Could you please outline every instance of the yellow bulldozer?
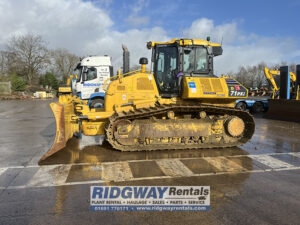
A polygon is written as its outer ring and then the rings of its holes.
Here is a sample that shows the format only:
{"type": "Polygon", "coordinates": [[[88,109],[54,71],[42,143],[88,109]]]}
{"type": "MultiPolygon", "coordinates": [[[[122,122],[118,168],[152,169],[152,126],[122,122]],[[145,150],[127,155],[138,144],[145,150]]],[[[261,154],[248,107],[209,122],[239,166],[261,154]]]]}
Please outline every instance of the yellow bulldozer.
{"type": "MultiPolygon", "coordinates": [[[[87,103],[72,95],[61,95],[57,103],[50,104],[56,120],[56,136],[52,147],[41,159],[41,161],[65,147],[67,142],[73,135],[80,134],[98,136],[99,144],[106,140],[114,148],[121,151],[135,151],[175,149],[221,148],[242,145],[251,139],[255,129],[254,119],[249,113],[234,108],[236,100],[242,98],[247,98],[248,92],[246,88],[232,78],[223,76],[220,78],[214,75],[213,66],[213,58],[222,54],[223,50],[221,44],[211,43],[209,39],[205,40],[191,39],[174,39],[168,42],[147,42],[147,48],[152,49],[151,72],[146,70],[147,58],[140,58],[141,69],[109,78],[103,84],[106,91],[104,108],[90,108],[87,103]]],[[[87,76],[83,72],[80,76],[87,76]]]]}

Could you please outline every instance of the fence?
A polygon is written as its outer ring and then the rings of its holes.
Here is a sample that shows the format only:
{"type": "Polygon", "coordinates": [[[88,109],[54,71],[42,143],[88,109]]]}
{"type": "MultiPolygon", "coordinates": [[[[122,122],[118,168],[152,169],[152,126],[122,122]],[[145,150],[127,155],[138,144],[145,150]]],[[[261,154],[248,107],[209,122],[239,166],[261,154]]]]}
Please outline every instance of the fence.
{"type": "Polygon", "coordinates": [[[0,95],[11,95],[11,82],[0,82],[0,95]]]}

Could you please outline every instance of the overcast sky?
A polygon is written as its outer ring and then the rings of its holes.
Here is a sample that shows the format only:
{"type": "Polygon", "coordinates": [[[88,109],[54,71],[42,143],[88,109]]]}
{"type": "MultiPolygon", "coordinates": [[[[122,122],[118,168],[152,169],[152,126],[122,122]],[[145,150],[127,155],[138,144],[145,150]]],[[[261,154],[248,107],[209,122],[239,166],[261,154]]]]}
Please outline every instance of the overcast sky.
{"type": "Polygon", "coordinates": [[[41,35],[47,42],[50,48],[65,48],[74,53],[81,56],[92,55],[102,55],[106,54],[112,56],[114,66],[118,68],[121,64],[122,54],[121,43],[126,44],[131,52],[131,65],[138,64],[138,59],[143,56],[150,57],[150,51],[146,49],[146,41],[164,41],[182,37],[205,39],[208,35],[212,37],[212,41],[220,42],[223,38],[224,55],[218,57],[215,64],[217,74],[236,71],[240,66],[253,65],[262,61],[272,64],[278,63],[282,61],[300,63],[300,39],[299,20],[300,0],[277,1],[261,0],[238,1],[224,0],[207,1],[197,0],[130,0],[29,0],[0,0],[0,49],[4,48],[6,42],[12,35],[29,33],[41,35]]]}

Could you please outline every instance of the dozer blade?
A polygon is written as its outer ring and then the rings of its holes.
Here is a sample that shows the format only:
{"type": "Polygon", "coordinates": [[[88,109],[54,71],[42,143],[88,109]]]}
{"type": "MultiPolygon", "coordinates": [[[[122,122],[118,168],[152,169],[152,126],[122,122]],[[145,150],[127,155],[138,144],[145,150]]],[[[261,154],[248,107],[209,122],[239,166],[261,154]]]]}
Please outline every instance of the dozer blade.
{"type": "Polygon", "coordinates": [[[71,123],[70,116],[70,115],[73,111],[73,104],[61,105],[63,104],[55,103],[50,103],[50,106],[53,112],[56,122],[56,135],[53,143],[51,147],[48,152],[45,153],[39,161],[39,163],[41,162],[50,156],[61,150],[65,147],[68,140],[73,137],[74,130],[71,123]]]}

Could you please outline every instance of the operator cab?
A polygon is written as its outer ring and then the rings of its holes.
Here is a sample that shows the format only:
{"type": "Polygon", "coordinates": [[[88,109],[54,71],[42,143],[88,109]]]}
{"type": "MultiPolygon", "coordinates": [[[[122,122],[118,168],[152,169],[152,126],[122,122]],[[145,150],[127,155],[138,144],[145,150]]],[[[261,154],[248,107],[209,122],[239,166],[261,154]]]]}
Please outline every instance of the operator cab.
{"type": "Polygon", "coordinates": [[[217,44],[212,44],[208,41],[201,40],[179,39],[174,39],[173,41],[165,43],[148,42],[147,47],[149,48],[153,48],[152,53],[152,71],[154,75],[160,95],[167,98],[176,97],[181,95],[181,81],[183,76],[198,77],[216,77],[213,73],[213,57],[222,54],[222,47],[217,44]]]}

